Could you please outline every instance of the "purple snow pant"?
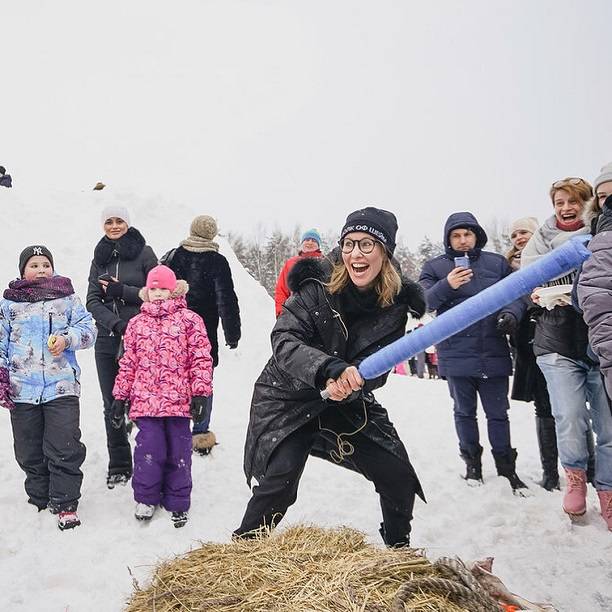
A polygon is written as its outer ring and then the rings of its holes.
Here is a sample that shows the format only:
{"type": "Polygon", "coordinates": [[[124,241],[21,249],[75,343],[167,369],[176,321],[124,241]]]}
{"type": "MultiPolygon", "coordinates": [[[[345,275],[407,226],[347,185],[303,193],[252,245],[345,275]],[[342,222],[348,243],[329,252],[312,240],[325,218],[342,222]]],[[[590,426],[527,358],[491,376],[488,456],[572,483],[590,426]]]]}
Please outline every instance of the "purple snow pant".
{"type": "Polygon", "coordinates": [[[167,510],[173,512],[183,512],[189,509],[192,486],[191,471],[192,441],[189,417],[139,417],[137,421],[138,431],[134,453],[134,467],[132,479],[132,485],[136,502],[152,505],[161,505],[167,510]]]}

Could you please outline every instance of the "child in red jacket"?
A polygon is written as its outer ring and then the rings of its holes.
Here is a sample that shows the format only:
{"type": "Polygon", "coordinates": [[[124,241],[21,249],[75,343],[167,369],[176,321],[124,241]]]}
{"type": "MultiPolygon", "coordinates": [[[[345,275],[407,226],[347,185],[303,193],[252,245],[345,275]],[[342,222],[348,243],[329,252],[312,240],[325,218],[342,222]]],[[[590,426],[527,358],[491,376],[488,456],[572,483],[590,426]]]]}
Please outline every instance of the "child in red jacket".
{"type": "Polygon", "coordinates": [[[212,362],[206,328],[200,316],[187,308],[185,296],[188,289],[186,281],[178,281],[170,268],[159,264],[148,273],[146,287],[139,293],[143,303],[140,314],[130,320],[124,338],[125,349],[113,390],[113,424],[121,425],[127,403],[130,418],[136,421],[139,429],[134,450],[134,470],[132,482],[136,504],[135,516],[139,520],[150,520],[158,504],[170,511],[175,527],[181,527],[186,523],[192,485],[191,476],[191,448],[190,415],[196,423],[203,416],[205,403],[212,392],[212,362]]]}

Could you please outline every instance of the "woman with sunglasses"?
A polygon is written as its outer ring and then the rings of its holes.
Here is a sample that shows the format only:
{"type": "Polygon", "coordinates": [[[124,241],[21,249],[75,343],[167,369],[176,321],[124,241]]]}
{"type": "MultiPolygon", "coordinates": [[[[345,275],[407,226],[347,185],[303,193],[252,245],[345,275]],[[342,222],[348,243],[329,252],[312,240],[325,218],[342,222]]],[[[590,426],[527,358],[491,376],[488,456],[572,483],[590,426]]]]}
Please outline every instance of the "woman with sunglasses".
{"type": "Polygon", "coordinates": [[[418,318],[424,314],[425,304],[422,291],[418,285],[400,276],[392,264],[397,228],[396,217],[389,211],[369,207],[350,213],[341,232],[340,247],[327,259],[310,258],[298,260],[288,278],[291,293],[271,333],[273,355],[255,384],[245,449],[244,466],[247,482],[258,480],[240,526],[233,537],[251,537],[267,527],[274,527],[297,498],[298,484],[309,454],[314,454],[361,473],[373,483],[380,496],[383,521],[379,532],[387,546],[408,546],[415,494],[423,498],[422,489],[404,446],[389,419],[386,411],[374,398],[372,391],[386,383],[387,373],[373,380],[363,381],[357,367],[364,358],[404,335],[409,311],[418,318]],[[329,394],[329,400],[322,400],[320,393],[324,388],[329,394]]]}
{"type": "MultiPolygon", "coordinates": [[[[537,363],[545,377],[550,397],[555,424],[559,457],[566,476],[566,488],[563,501],[563,509],[572,520],[586,513],[587,467],[589,457],[588,432],[591,424],[597,438],[595,484],[598,491],[612,488],[612,464],[602,449],[609,446],[612,433],[610,422],[610,407],[603,385],[598,364],[589,349],[587,327],[581,315],[565,298],[578,272],[574,270],[561,277],[550,281],[547,286],[559,286],[559,299],[552,309],[543,309],[536,323],[533,346],[537,363]]],[[[571,177],[554,182],[549,192],[554,212],[535,233],[523,250],[522,266],[530,265],[574,237],[588,234],[595,212],[587,205],[593,198],[592,185],[580,178],[571,177]]],[[[532,300],[538,305],[542,297],[539,287],[532,293],[532,300]]]]}

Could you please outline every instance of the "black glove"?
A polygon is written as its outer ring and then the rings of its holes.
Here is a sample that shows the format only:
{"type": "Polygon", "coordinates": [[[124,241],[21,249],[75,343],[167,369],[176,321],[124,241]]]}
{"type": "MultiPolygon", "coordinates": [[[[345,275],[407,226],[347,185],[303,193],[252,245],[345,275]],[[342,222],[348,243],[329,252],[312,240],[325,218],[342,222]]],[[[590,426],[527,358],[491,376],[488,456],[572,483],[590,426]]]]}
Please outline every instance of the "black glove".
{"type": "Polygon", "coordinates": [[[612,194],[609,194],[604,201],[603,206],[604,207],[608,209],[612,209],[612,194]]]}
{"type": "Polygon", "coordinates": [[[111,421],[112,427],[116,429],[120,429],[125,419],[125,415],[126,409],[129,404],[128,400],[115,399],[111,406],[111,421]]]}
{"type": "Polygon", "coordinates": [[[518,323],[516,317],[512,313],[507,312],[501,313],[498,317],[497,324],[496,326],[498,331],[504,334],[513,334],[517,331],[518,323]]]}
{"type": "Polygon", "coordinates": [[[230,348],[228,349],[236,349],[238,346],[238,342],[229,342],[225,344],[230,348]]]}
{"type": "Polygon", "coordinates": [[[190,403],[190,413],[192,417],[194,424],[199,424],[204,420],[205,414],[205,410],[208,398],[203,396],[193,396],[190,403]]]}
{"type": "Polygon", "coordinates": [[[123,336],[124,335],[128,325],[128,322],[124,321],[125,320],[120,320],[113,326],[113,330],[115,334],[123,336]]]}
{"type": "Polygon", "coordinates": [[[124,284],[120,282],[116,281],[109,281],[106,290],[106,296],[113,298],[122,298],[123,294],[124,284]]]}

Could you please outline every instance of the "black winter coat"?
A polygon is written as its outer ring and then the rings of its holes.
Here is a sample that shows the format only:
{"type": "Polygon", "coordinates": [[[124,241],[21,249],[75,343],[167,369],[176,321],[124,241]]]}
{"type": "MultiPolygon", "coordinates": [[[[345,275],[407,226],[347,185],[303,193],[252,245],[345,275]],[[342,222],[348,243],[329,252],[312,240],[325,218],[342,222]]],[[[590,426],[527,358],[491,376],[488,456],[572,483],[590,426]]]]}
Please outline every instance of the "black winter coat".
{"type": "MultiPolygon", "coordinates": [[[[506,259],[498,254],[481,250],[487,243],[487,235],[471,213],[464,212],[451,215],[445,224],[444,235],[445,253],[425,263],[418,281],[425,290],[429,309],[437,311],[439,316],[508,276],[512,271],[506,259]],[[455,266],[453,258],[467,254],[451,249],[449,242],[450,231],[459,228],[471,228],[477,236],[475,248],[468,253],[473,274],[472,280],[456,289],[451,289],[446,277],[455,266]]],[[[523,317],[526,305],[520,300],[516,300],[500,309],[498,313],[486,317],[437,344],[439,374],[445,376],[474,377],[490,377],[509,376],[512,372],[512,367],[509,348],[505,335],[498,331],[496,325],[500,313],[512,313],[518,323],[523,317]]]]}
{"type": "Polygon", "coordinates": [[[238,300],[235,292],[230,268],[226,258],[216,251],[196,252],[189,251],[182,247],[179,247],[167,255],[166,265],[172,269],[178,278],[186,281],[190,287],[186,297],[189,308],[201,316],[204,321],[211,346],[211,354],[214,366],[218,365],[218,337],[217,330],[220,317],[226,343],[231,346],[237,344],[241,337],[241,324],[238,300]]]}
{"type": "MultiPolygon", "coordinates": [[[[331,296],[324,284],[329,278],[331,268],[327,259],[309,259],[298,260],[288,277],[292,294],[286,302],[271,334],[273,354],[255,384],[245,447],[244,470],[248,483],[253,476],[260,482],[264,477],[269,458],[280,442],[307,422],[317,418],[328,408],[340,411],[347,422],[347,431],[355,431],[364,425],[364,406],[359,393],[354,393],[342,403],[321,400],[320,393],[330,368],[343,361],[345,366],[358,364],[365,358],[404,335],[409,310],[419,318],[425,311],[423,292],[417,284],[405,279],[395,304],[386,308],[377,308],[367,315],[354,318],[347,331],[340,293],[331,296]]],[[[374,398],[372,391],[386,383],[387,373],[366,383],[363,390],[367,423],[361,433],[409,464],[407,453],[384,409],[374,398]]],[[[336,446],[336,439],[327,440],[323,431],[311,454],[331,459],[327,451],[336,446]]],[[[341,464],[356,470],[349,457],[341,464]]]]}
{"type": "Polygon", "coordinates": [[[98,337],[114,335],[120,335],[116,325],[122,321],[126,322],[139,312],[142,302],[138,295],[139,290],[145,285],[148,272],[159,263],[156,256],[151,248],[145,244],[145,240],[137,229],[130,227],[122,237],[115,241],[104,236],[95,247],[94,255],[89,274],[86,307],[92,314],[98,329],[98,337]],[[113,298],[107,297],[98,280],[99,276],[108,273],[124,285],[122,298],[113,298]]]}
{"type": "Polygon", "coordinates": [[[533,347],[533,343],[536,320],[542,309],[534,306],[529,296],[524,296],[523,300],[526,304],[528,309],[520,323],[516,333],[511,337],[511,342],[515,349],[515,365],[511,395],[511,399],[528,402],[545,397],[547,393],[546,381],[536,362],[533,347]]]}

